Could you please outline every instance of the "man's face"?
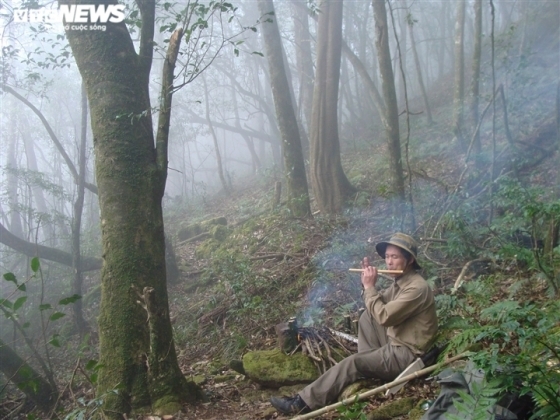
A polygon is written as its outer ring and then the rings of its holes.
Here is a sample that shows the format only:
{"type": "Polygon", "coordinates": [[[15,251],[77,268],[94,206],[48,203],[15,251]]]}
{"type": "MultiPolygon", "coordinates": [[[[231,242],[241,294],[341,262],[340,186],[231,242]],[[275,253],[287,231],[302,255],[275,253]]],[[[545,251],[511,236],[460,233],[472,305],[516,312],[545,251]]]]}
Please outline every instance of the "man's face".
{"type": "Polygon", "coordinates": [[[385,256],[385,262],[388,270],[405,270],[407,266],[407,261],[403,255],[401,250],[399,247],[392,245],[388,245],[386,249],[385,256]]]}

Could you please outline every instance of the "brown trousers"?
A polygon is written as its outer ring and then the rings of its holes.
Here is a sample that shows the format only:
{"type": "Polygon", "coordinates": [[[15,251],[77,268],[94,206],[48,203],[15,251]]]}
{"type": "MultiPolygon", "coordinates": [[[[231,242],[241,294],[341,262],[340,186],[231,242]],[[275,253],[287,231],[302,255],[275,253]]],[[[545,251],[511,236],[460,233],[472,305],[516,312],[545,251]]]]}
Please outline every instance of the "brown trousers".
{"type": "Polygon", "coordinates": [[[298,393],[310,408],[314,410],[335,402],[342,391],[346,386],[362,378],[375,378],[387,381],[395,379],[416,357],[411,350],[404,346],[396,346],[389,343],[385,328],[380,326],[366,310],[359,319],[358,352],[344,359],[323,374],[319,378],[298,393]]]}

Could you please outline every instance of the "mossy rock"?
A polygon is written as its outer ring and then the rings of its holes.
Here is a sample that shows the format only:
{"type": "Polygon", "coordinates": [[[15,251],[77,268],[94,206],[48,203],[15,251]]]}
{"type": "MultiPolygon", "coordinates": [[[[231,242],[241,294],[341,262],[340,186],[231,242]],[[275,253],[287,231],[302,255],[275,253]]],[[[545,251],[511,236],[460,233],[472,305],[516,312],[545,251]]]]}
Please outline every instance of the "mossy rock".
{"type": "Polygon", "coordinates": [[[203,232],[201,225],[198,223],[194,223],[181,228],[178,230],[177,235],[178,240],[183,241],[191,238],[198,235],[203,232]]]}
{"type": "Polygon", "coordinates": [[[317,369],[310,359],[301,353],[296,353],[290,356],[278,349],[263,351],[257,351],[246,353],[243,358],[243,367],[248,377],[255,382],[267,387],[278,388],[282,386],[309,383],[317,379],[318,375],[317,369]]]}
{"type": "Polygon", "coordinates": [[[200,225],[203,231],[210,231],[212,227],[217,226],[227,226],[227,219],[224,217],[218,217],[216,218],[211,219],[201,222],[200,225]]]}
{"type": "Polygon", "coordinates": [[[345,387],[339,396],[338,401],[342,401],[356,394],[362,393],[360,391],[366,392],[366,390],[372,389],[373,385],[375,381],[371,379],[362,379],[351,384],[345,387]]]}
{"type": "Polygon", "coordinates": [[[195,249],[195,254],[197,258],[205,259],[209,259],[212,255],[219,247],[221,243],[213,238],[205,241],[195,249]]]}
{"type": "Polygon", "coordinates": [[[415,400],[410,397],[400,398],[382,406],[376,410],[367,415],[367,420],[389,420],[397,417],[406,415],[414,408],[415,404],[415,400]]]}
{"type": "Polygon", "coordinates": [[[223,242],[229,235],[230,231],[226,226],[220,225],[216,225],[211,228],[210,228],[209,232],[212,238],[218,241],[223,242]]]}

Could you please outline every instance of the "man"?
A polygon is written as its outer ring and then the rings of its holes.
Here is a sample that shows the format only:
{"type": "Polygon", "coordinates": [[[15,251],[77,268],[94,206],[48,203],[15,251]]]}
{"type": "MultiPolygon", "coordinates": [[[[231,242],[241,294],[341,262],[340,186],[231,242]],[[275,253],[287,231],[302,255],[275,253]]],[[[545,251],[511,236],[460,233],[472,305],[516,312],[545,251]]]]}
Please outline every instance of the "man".
{"type": "Polygon", "coordinates": [[[364,290],[363,296],[366,308],[359,321],[358,352],[342,360],[293,397],[271,397],[271,403],[280,412],[287,414],[305,413],[333,403],[346,386],[362,378],[375,378],[387,381],[393,380],[412,362],[427,351],[432,344],[437,331],[437,318],[433,294],[428,284],[416,271],[421,268],[417,261],[417,245],[413,238],[402,233],[396,233],[387,241],[376,244],[376,251],[384,259],[388,270],[403,270],[402,274],[393,275],[395,280],[392,286],[380,293],[375,288],[378,276],[377,268],[370,266],[367,256],[362,263],[363,271],[361,280],[364,290]]]}

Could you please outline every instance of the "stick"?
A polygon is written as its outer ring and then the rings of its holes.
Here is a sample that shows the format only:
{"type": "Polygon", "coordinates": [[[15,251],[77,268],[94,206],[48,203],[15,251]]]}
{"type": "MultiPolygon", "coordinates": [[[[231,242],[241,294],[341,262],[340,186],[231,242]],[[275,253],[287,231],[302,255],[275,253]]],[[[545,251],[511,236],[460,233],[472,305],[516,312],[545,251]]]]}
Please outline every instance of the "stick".
{"type": "MultiPolygon", "coordinates": [[[[403,272],[403,270],[386,270],[380,269],[376,271],[381,274],[402,274],[403,272]]],[[[365,270],[363,269],[356,269],[350,268],[349,271],[352,272],[362,272],[365,270]]]]}
{"type": "Polygon", "coordinates": [[[409,381],[422,376],[450,363],[468,356],[471,352],[465,352],[440,363],[431,366],[379,387],[357,395],[347,398],[340,402],[332,404],[306,414],[296,416],[291,419],[294,420],[300,420],[311,419],[335,409],[343,405],[352,404],[389,389],[395,386],[409,381]]]}

